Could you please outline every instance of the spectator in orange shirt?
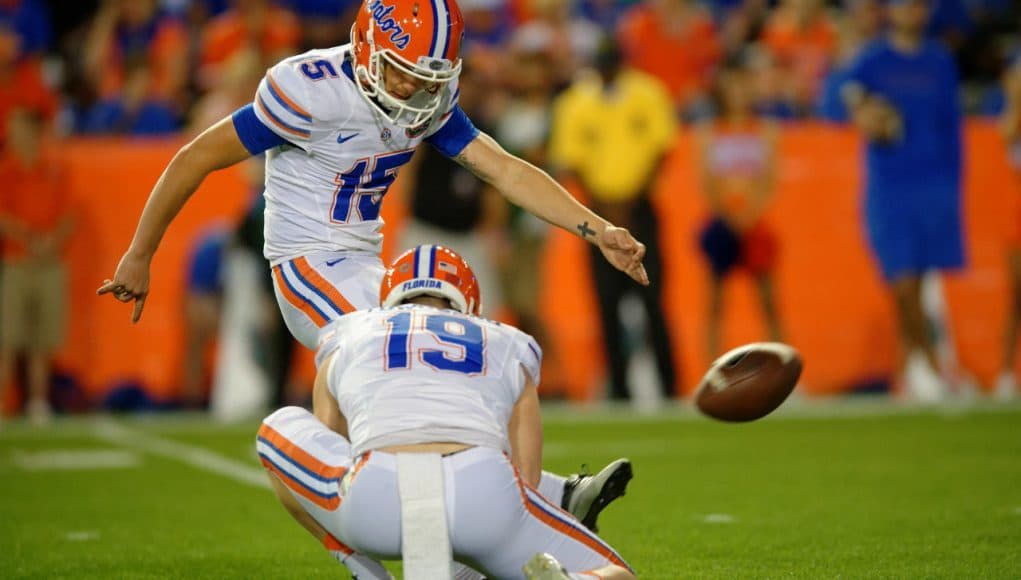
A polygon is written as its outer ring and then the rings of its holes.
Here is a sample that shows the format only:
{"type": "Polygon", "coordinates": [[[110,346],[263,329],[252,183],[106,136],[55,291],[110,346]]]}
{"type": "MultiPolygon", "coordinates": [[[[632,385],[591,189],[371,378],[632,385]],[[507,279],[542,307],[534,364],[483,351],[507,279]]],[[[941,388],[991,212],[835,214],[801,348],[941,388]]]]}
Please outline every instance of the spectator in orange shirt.
{"type": "Polygon", "coordinates": [[[158,0],[105,0],[92,22],[85,45],[84,66],[86,76],[101,100],[111,100],[119,97],[132,72],[132,63],[141,63],[146,67],[149,80],[146,98],[150,100],[171,103],[181,113],[187,104],[187,34],[182,22],[161,12],[158,0]]]}
{"type": "Polygon", "coordinates": [[[658,77],[667,87],[679,112],[686,118],[702,116],[709,103],[709,81],[722,53],[716,29],[710,14],[692,0],[648,0],[630,11],[621,22],[616,33],[628,65],[658,77]]]}
{"type": "Polygon", "coordinates": [[[781,325],[774,298],[775,294],[773,280],[778,251],[777,237],[764,216],[772,202],[775,186],[777,128],[772,122],[756,118],[754,114],[753,76],[745,59],[733,57],[721,67],[717,80],[718,120],[700,125],[697,136],[702,186],[711,215],[700,234],[700,245],[710,270],[710,298],[706,339],[708,361],[722,355],[721,328],[724,315],[724,285],[741,269],[755,280],[770,341],[782,341],[781,325]]]}
{"type": "Polygon", "coordinates": [[[838,36],[836,28],[826,12],[821,0],[783,0],[768,21],[762,35],[762,43],[784,76],[784,83],[791,91],[789,97],[797,110],[804,114],[811,113],[824,77],[832,63],[838,49],[838,36]]]}
{"type": "Polygon", "coordinates": [[[232,0],[230,9],[213,19],[203,33],[199,75],[199,84],[206,89],[219,86],[223,68],[234,58],[248,50],[254,50],[260,55],[265,68],[280,60],[296,53],[301,39],[301,33],[297,18],[290,11],[274,5],[268,0],[232,0]]]}
{"type": "Polygon", "coordinates": [[[21,354],[27,357],[28,400],[27,411],[32,420],[43,423],[51,414],[47,397],[54,351],[63,343],[66,320],[66,295],[67,277],[61,254],[72,227],[67,194],[68,189],[62,165],[42,144],[44,118],[36,112],[20,108],[11,112],[7,121],[7,149],[0,159],[0,183],[5,184],[0,211],[0,238],[3,244],[2,274],[0,278],[0,400],[5,400],[6,389],[11,381],[16,358],[21,354]]]}
{"type": "Polygon", "coordinates": [[[19,58],[19,46],[22,40],[13,29],[0,25],[0,152],[4,147],[4,141],[6,133],[6,123],[11,111],[17,107],[25,107],[39,112],[47,119],[52,118],[57,108],[57,100],[54,94],[43,82],[39,60],[34,58],[26,59],[19,58]]]}

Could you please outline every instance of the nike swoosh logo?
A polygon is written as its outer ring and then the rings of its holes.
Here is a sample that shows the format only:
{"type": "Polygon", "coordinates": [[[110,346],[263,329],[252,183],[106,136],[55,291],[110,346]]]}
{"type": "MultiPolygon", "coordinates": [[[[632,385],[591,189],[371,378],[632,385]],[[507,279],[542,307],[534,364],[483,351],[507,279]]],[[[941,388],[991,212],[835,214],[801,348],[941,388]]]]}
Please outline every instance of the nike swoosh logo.
{"type": "Polygon", "coordinates": [[[341,144],[359,135],[359,133],[355,133],[345,137],[344,138],[343,134],[339,134],[336,140],[338,144],[341,144]]]}
{"type": "Polygon", "coordinates": [[[325,265],[329,267],[335,266],[337,264],[345,260],[347,258],[338,258],[340,259],[330,260],[325,262],[325,265]]]}

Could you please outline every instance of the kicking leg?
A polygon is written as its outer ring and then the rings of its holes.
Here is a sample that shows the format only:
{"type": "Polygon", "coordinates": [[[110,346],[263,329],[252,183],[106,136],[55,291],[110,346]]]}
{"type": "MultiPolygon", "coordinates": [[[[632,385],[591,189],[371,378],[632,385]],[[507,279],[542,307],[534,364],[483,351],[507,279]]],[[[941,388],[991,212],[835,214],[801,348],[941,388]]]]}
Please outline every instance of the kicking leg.
{"type": "Polygon", "coordinates": [[[568,515],[519,480],[521,503],[527,515],[526,522],[516,536],[508,539],[508,553],[518,553],[522,550],[533,550],[521,569],[527,577],[542,580],[572,580],[595,577],[616,580],[628,580],[636,577],[621,556],[591,531],[571,522],[568,515]]]}
{"type": "Polygon", "coordinates": [[[601,511],[612,502],[625,494],[627,485],[634,475],[629,459],[621,458],[612,462],[596,474],[574,474],[566,479],[543,471],[539,490],[547,500],[560,506],[575,517],[584,525],[593,531],[598,531],[597,518],[601,511]],[[553,487],[553,493],[546,494],[549,487],[553,487]],[[559,482],[559,489],[553,486],[553,482],[559,482]]]}

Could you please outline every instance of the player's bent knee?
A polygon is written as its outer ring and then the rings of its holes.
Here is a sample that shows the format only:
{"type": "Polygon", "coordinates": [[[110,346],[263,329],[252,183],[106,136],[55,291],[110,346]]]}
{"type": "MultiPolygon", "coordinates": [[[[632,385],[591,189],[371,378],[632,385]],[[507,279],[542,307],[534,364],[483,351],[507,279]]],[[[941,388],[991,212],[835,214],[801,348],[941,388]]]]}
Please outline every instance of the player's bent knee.
{"type": "Polygon", "coordinates": [[[259,435],[262,436],[267,427],[275,429],[284,424],[297,419],[302,419],[312,415],[308,410],[297,406],[287,406],[279,409],[270,414],[263,420],[259,430],[259,435]]]}
{"type": "Polygon", "coordinates": [[[271,475],[273,471],[269,458],[263,455],[268,452],[266,448],[273,449],[278,448],[282,440],[281,432],[287,433],[287,426],[314,416],[305,409],[297,406],[288,406],[277,410],[264,418],[257,432],[256,441],[256,449],[264,466],[271,475]]]}

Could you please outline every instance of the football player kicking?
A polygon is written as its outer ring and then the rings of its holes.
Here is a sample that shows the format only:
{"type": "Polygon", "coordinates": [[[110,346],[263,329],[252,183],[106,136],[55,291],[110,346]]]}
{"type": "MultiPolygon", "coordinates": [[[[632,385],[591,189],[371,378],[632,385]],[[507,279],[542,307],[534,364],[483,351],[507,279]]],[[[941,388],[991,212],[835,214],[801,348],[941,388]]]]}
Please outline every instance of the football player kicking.
{"type": "MultiPolygon", "coordinates": [[[[267,72],[252,103],[214,125],[178,151],[152,190],[133,237],[114,274],[97,291],[127,303],[134,302],[133,323],[139,320],[149,291],[150,263],[169,224],[208,174],[266,151],[265,255],[271,262],[277,301],[290,332],[306,347],[315,349],[319,329],[348,312],[378,306],[378,288],[385,269],[380,258],[383,222],[379,217],[382,198],[419,143],[425,141],[493,185],[514,204],[599,246],[606,259],[643,285],[649,282],[642,261],[646,248],[625,229],[616,227],[581,205],[543,171],[504,151],[492,138],[478,131],[457,104],[457,80],[461,65],[459,54],[464,25],[456,0],[364,0],[352,29],[350,44],[310,52],[282,61],[267,72]]],[[[609,480],[630,476],[628,463],[618,460],[592,477],[567,479],[544,472],[539,487],[546,499],[565,506],[589,525],[592,508],[598,509],[614,498],[605,488],[609,480]]]]}
{"type": "Polygon", "coordinates": [[[542,430],[537,392],[542,352],[531,337],[515,328],[481,318],[478,285],[468,264],[451,249],[422,245],[401,255],[386,272],[379,292],[382,307],[355,312],[335,320],[323,331],[317,356],[319,370],[314,389],[314,415],[299,407],[284,407],[266,418],[258,431],[257,449],[278,497],[295,519],[344,561],[344,545],[384,559],[398,559],[411,540],[402,540],[402,526],[413,526],[402,506],[406,489],[399,480],[405,454],[430,454],[442,483],[436,496],[444,499],[452,555],[492,578],[635,578],[629,566],[611,547],[536,491],[541,469],[542,430]]]}
{"type": "Polygon", "coordinates": [[[383,196],[423,140],[495,187],[509,200],[541,218],[598,245],[606,259],[640,283],[649,284],[642,262],[645,249],[626,229],[615,227],[576,201],[545,172],[506,152],[489,136],[480,132],[457,104],[463,19],[455,0],[365,0],[352,27],[350,44],[290,57],[271,68],[261,82],[253,102],[220,121],[178,151],[151,192],[132,239],[115,272],[97,291],[134,304],[133,321],[139,320],[149,291],[150,263],[168,226],[207,175],[266,151],[265,255],[271,262],[277,300],[289,330],[306,347],[315,348],[319,328],[349,311],[376,306],[378,285],[384,269],[379,256],[382,242],[380,208],[383,196]]]}

